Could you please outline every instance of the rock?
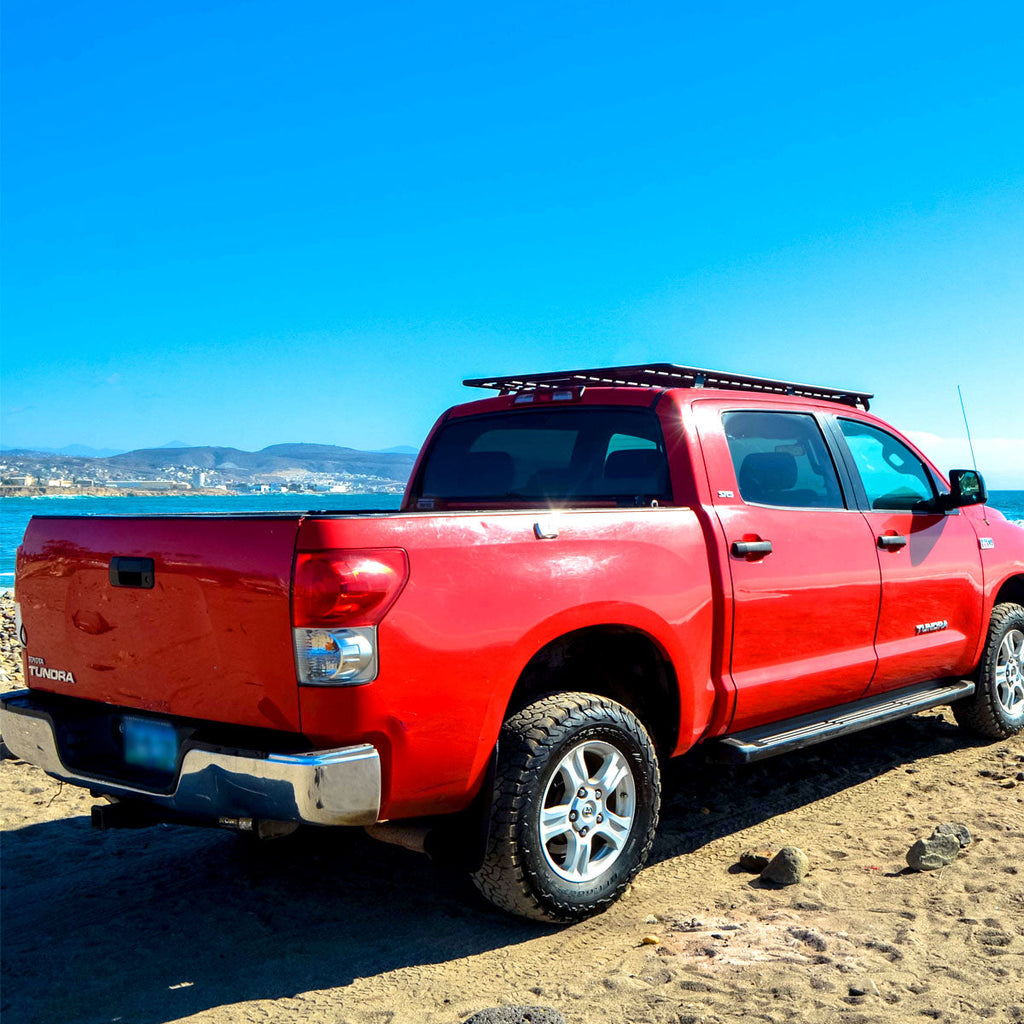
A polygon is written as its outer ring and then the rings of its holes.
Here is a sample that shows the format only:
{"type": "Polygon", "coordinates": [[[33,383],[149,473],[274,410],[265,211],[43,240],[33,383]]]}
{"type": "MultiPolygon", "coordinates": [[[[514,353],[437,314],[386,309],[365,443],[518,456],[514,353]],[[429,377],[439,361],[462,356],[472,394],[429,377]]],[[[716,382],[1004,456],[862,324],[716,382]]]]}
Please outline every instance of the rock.
{"type": "Polygon", "coordinates": [[[964,848],[972,843],[972,837],[969,830],[964,824],[948,822],[937,825],[933,831],[933,836],[938,835],[952,835],[957,839],[961,848],[964,848]]]}
{"type": "Polygon", "coordinates": [[[976,937],[980,943],[989,946],[1002,947],[1009,946],[1014,938],[1000,927],[989,927],[984,929],[979,930],[976,937]]]}
{"type": "Polygon", "coordinates": [[[658,920],[657,916],[653,914],[649,914],[645,919],[645,924],[657,924],[658,920]]]}
{"type": "Polygon", "coordinates": [[[929,838],[916,840],[907,853],[906,860],[909,867],[916,871],[936,870],[952,862],[960,854],[960,842],[955,835],[941,833],[936,830],[929,838]]]}
{"type": "Polygon", "coordinates": [[[652,934],[644,936],[641,941],[641,945],[659,945],[661,941],[660,937],[652,934]]]}
{"type": "Polygon", "coordinates": [[[823,952],[827,949],[827,944],[824,938],[812,929],[794,927],[789,927],[788,932],[792,937],[808,946],[818,952],[823,952]]]}
{"type": "Polygon", "coordinates": [[[761,872],[761,879],[781,885],[789,885],[797,883],[802,880],[809,868],[809,860],[805,852],[799,848],[789,846],[781,848],[778,852],[761,872]]]}
{"type": "Polygon", "coordinates": [[[463,1024],[566,1024],[565,1019],[560,1012],[552,1008],[529,1006],[507,1006],[503,1007],[490,1008],[479,1011],[465,1020],[463,1024]]]}
{"type": "Polygon", "coordinates": [[[878,996],[880,994],[877,986],[873,979],[868,978],[858,984],[850,985],[848,991],[849,995],[853,997],[872,995],[878,996]]]}
{"type": "Polygon", "coordinates": [[[743,851],[738,858],[740,867],[750,872],[759,873],[764,870],[777,853],[773,848],[766,846],[751,848],[743,851]]]}

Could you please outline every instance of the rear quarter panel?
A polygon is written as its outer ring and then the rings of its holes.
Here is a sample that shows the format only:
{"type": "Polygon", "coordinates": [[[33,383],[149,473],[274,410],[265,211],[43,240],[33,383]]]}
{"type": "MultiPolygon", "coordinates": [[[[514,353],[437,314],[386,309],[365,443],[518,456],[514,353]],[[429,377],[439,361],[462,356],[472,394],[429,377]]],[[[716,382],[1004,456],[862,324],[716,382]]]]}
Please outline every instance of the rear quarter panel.
{"type": "Polygon", "coordinates": [[[604,624],[626,625],[648,634],[669,658],[677,674],[681,703],[680,748],[688,747],[705,727],[715,695],[710,681],[711,591],[705,542],[694,513],[688,509],[652,508],[632,510],[408,515],[377,519],[311,519],[302,524],[299,550],[350,547],[402,547],[409,553],[410,576],[404,590],[379,627],[380,675],[364,687],[301,690],[303,730],[316,744],[369,741],[383,751],[385,792],[382,817],[443,813],[466,805],[483,779],[513,688],[526,663],[545,644],[575,629],[604,624]],[[541,519],[558,527],[558,538],[538,541],[533,526],[541,519]]]}

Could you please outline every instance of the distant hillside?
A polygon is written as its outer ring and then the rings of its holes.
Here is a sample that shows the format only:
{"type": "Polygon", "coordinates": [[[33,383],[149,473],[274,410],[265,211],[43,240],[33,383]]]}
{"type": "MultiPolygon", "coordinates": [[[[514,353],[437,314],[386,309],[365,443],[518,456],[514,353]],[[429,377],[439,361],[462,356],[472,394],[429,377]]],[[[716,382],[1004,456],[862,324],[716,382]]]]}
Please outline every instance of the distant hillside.
{"type": "Polygon", "coordinates": [[[404,454],[417,456],[420,449],[405,445],[402,445],[380,450],[373,450],[374,453],[391,454],[404,454]]]}
{"type": "Polygon", "coordinates": [[[205,446],[176,449],[166,448],[137,450],[97,461],[113,469],[129,470],[133,472],[157,472],[169,466],[185,465],[203,470],[236,471],[250,475],[283,474],[291,470],[312,473],[347,473],[363,476],[377,476],[392,480],[407,480],[415,459],[409,455],[365,452],[349,448],[330,445],[294,443],[273,445],[255,453],[228,447],[205,446]]]}
{"type": "Polygon", "coordinates": [[[99,449],[84,445],[73,444],[60,448],[45,448],[31,449],[13,448],[6,446],[0,446],[0,456],[9,455],[23,455],[28,453],[61,455],[76,458],[102,458],[123,453],[123,449],[113,449],[107,448],[99,449]]]}
{"type": "Polygon", "coordinates": [[[205,485],[307,483],[329,487],[333,484],[356,487],[363,483],[370,489],[401,487],[408,478],[415,461],[415,455],[401,452],[370,452],[332,445],[297,443],[283,443],[252,452],[230,447],[210,446],[141,449],[101,458],[62,455],[40,451],[10,450],[0,452],[0,463],[5,477],[27,474],[40,478],[67,477],[92,479],[98,483],[125,480],[191,480],[197,471],[203,473],[205,485]]]}

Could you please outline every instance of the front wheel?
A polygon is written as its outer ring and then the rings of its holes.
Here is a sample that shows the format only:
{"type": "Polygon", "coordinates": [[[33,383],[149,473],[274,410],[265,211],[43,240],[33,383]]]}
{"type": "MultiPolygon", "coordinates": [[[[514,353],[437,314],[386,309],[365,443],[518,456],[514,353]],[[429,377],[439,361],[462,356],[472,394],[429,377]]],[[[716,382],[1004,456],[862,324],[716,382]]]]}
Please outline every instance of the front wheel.
{"type": "Polygon", "coordinates": [[[990,738],[1003,739],[1020,732],[1024,725],[1024,606],[1004,602],[993,609],[988,637],[977,675],[977,687],[974,696],[953,705],[954,715],[960,724],[979,734],[990,738]]]}
{"type": "Polygon", "coordinates": [[[645,728],[629,710],[614,701],[584,693],[560,693],[538,700],[508,718],[501,732],[485,856],[473,879],[476,886],[492,903],[516,915],[544,921],[569,922],[603,911],[618,899],[643,865],[652,846],[660,802],[660,779],[656,754],[645,728]]]}

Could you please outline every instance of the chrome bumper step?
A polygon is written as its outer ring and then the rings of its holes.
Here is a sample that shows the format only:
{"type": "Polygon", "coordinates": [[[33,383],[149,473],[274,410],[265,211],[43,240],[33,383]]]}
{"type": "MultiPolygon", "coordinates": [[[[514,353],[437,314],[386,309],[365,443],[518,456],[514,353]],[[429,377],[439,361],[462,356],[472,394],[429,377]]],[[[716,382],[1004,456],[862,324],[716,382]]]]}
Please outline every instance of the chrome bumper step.
{"type": "Polygon", "coordinates": [[[53,719],[46,707],[37,703],[31,690],[8,693],[0,697],[0,732],[7,747],[18,758],[35,765],[53,777],[120,800],[140,802],[173,815],[209,819],[240,818],[324,825],[368,825],[377,822],[381,799],[381,772],[379,752],[370,744],[293,754],[199,747],[184,751],[172,793],[150,790],[129,781],[90,774],[67,765],[62,758],[53,719]]]}
{"type": "Polygon", "coordinates": [[[749,763],[855,732],[970,696],[975,692],[975,684],[968,680],[942,681],[921,684],[860,699],[854,702],[739,732],[709,743],[707,748],[709,760],[721,763],[749,763]]]}

